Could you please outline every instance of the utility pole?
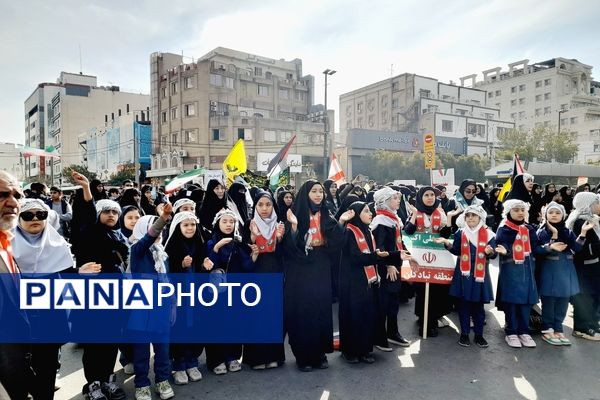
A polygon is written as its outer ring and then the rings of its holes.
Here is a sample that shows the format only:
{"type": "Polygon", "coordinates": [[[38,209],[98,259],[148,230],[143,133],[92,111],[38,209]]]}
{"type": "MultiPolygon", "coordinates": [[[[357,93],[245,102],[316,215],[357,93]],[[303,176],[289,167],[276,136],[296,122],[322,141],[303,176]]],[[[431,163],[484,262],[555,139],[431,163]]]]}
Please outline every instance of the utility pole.
{"type": "Polygon", "coordinates": [[[328,176],[328,169],[329,154],[330,152],[328,148],[329,137],[329,123],[327,103],[327,96],[328,76],[336,73],[338,71],[327,69],[323,73],[325,76],[324,109],[324,139],[323,168],[323,172],[324,180],[326,180],[328,176]]]}

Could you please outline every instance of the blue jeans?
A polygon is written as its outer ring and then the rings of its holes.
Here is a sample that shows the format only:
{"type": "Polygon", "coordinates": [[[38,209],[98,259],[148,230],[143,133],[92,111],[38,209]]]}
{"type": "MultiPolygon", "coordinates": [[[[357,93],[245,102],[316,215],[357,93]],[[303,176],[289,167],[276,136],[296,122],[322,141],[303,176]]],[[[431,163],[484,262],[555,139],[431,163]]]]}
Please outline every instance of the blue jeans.
{"type": "MultiPolygon", "coordinates": [[[[150,343],[143,343],[141,344],[133,344],[133,359],[135,375],[134,382],[136,388],[150,386],[150,381],[148,377],[150,362],[150,343]]],[[[169,379],[171,375],[171,369],[169,355],[169,344],[165,343],[152,343],[154,354],[154,364],[155,382],[161,382],[169,379]]]]}
{"type": "Polygon", "coordinates": [[[546,330],[552,328],[554,332],[561,333],[563,332],[563,322],[566,316],[569,302],[569,297],[563,297],[541,296],[542,304],[542,315],[543,329],[546,330]]]}
{"type": "Polygon", "coordinates": [[[198,358],[202,352],[202,346],[197,344],[192,344],[173,343],[171,346],[171,354],[173,358],[173,371],[183,371],[192,368],[198,368],[198,358]]]}
{"type": "Polygon", "coordinates": [[[511,335],[518,334],[516,335],[529,334],[529,319],[532,305],[530,304],[503,303],[504,308],[506,325],[505,330],[506,335],[511,335]]]}
{"type": "Polygon", "coordinates": [[[484,303],[476,302],[470,302],[460,298],[458,309],[461,330],[461,334],[466,335],[470,334],[470,321],[472,316],[474,324],[474,333],[478,336],[482,336],[485,317],[484,303]]]}

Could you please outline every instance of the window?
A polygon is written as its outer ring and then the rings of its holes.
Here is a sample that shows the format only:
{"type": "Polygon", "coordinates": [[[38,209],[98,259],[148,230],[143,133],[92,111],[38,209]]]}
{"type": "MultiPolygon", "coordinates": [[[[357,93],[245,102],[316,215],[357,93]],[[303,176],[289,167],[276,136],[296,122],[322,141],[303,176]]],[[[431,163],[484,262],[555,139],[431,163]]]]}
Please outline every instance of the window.
{"type": "Polygon", "coordinates": [[[495,96],[497,97],[501,95],[501,90],[496,90],[495,92],[495,96]]]}
{"type": "Polygon", "coordinates": [[[578,118],[576,117],[571,117],[570,119],[570,123],[573,124],[577,124],[578,120],[578,118]]]}
{"type": "Polygon", "coordinates": [[[519,91],[524,91],[526,90],[526,86],[525,84],[521,84],[520,86],[519,84],[519,91]]]}
{"type": "Polygon", "coordinates": [[[233,89],[234,87],[234,79],[229,77],[225,77],[224,80],[224,85],[226,88],[233,89]]]}
{"type": "Polygon", "coordinates": [[[195,105],[193,104],[188,104],[184,105],[184,115],[187,117],[196,115],[195,114],[195,105]]]}
{"type": "Polygon", "coordinates": [[[279,88],[279,98],[284,99],[288,99],[289,97],[289,89],[285,88],[279,88]]]}
{"type": "Polygon", "coordinates": [[[171,95],[177,94],[178,90],[178,82],[172,82],[171,85],[171,95]]]}
{"type": "Polygon", "coordinates": [[[218,140],[223,140],[223,137],[222,139],[220,129],[216,129],[216,128],[212,130],[213,134],[212,136],[213,140],[217,141],[218,140]]]}
{"type": "Polygon", "coordinates": [[[431,104],[427,106],[427,112],[429,113],[433,113],[437,111],[438,110],[438,106],[436,105],[431,105],[431,104]]]}
{"type": "Polygon", "coordinates": [[[428,98],[430,97],[431,93],[429,90],[421,89],[419,91],[420,97],[428,98]]]}
{"type": "Polygon", "coordinates": [[[362,118],[358,118],[357,121],[357,127],[359,128],[363,128],[363,118],[361,117],[362,118]]]}
{"type": "Polygon", "coordinates": [[[472,136],[477,136],[484,137],[485,135],[485,125],[475,124],[471,123],[467,123],[467,133],[472,136]]]}
{"type": "Polygon", "coordinates": [[[166,135],[161,137],[161,146],[166,147],[167,145],[167,137],[166,135]]]}
{"type": "Polygon", "coordinates": [[[516,93],[517,91],[517,87],[515,86],[513,87],[511,87],[511,93],[516,93]]]}
{"type": "Polygon", "coordinates": [[[567,122],[567,118],[561,118],[560,121],[561,125],[565,125],[567,122]]]}
{"type": "Polygon", "coordinates": [[[166,98],[166,87],[161,87],[161,96],[163,99],[166,98]]]}
{"type": "Polygon", "coordinates": [[[362,112],[363,108],[363,104],[364,103],[361,102],[357,103],[357,112],[360,113],[362,112]]]}
{"type": "Polygon", "coordinates": [[[399,100],[397,99],[392,99],[392,108],[398,108],[399,104],[399,100]]]}
{"type": "Polygon", "coordinates": [[[245,139],[245,137],[244,128],[238,128],[238,139],[245,139]]]}
{"type": "Polygon", "coordinates": [[[488,94],[488,98],[493,98],[493,92],[489,92],[488,94]]]}
{"type": "Polygon", "coordinates": [[[352,122],[351,120],[347,120],[346,124],[346,128],[349,129],[353,128],[352,127],[352,122]]]}
{"type": "Polygon", "coordinates": [[[292,132],[286,131],[282,131],[280,134],[280,141],[284,143],[286,143],[290,140],[292,136],[292,132]]]}
{"type": "Polygon", "coordinates": [[[541,81],[536,81],[535,86],[537,88],[543,87],[542,86],[542,81],[540,80],[541,81]]]}
{"type": "Polygon", "coordinates": [[[520,112],[519,113],[519,119],[524,119],[525,117],[525,113],[526,112],[522,111],[520,112]]]}
{"type": "Polygon", "coordinates": [[[293,79],[293,74],[291,73],[286,73],[286,79],[291,80],[293,79]]]}
{"type": "Polygon", "coordinates": [[[542,95],[536,95],[535,97],[535,101],[538,102],[542,100],[542,95]]]}
{"type": "Polygon", "coordinates": [[[453,130],[453,121],[449,120],[442,120],[442,131],[445,132],[452,132],[453,130]]]}
{"type": "Polygon", "coordinates": [[[255,67],[254,70],[254,75],[257,76],[262,76],[262,68],[258,67],[255,67]]]}
{"type": "Polygon", "coordinates": [[[375,125],[374,117],[373,115],[369,115],[368,118],[368,123],[369,127],[374,127],[375,125]]]}
{"type": "Polygon", "coordinates": [[[486,113],[484,114],[486,119],[490,120],[494,118],[495,116],[495,114],[491,113],[486,113]]]}
{"type": "Polygon", "coordinates": [[[171,141],[172,145],[176,145],[177,143],[177,133],[172,133],[171,136],[171,141]]]}
{"type": "Polygon", "coordinates": [[[515,118],[516,120],[516,113],[511,113],[510,116],[510,118],[514,120],[515,118]]]}
{"type": "Polygon", "coordinates": [[[270,130],[264,130],[263,134],[265,143],[266,142],[276,142],[277,140],[277,136],[276,131],[270,130]]]}
{"type": "Polygon", "coordinates": [[[178,111],[177,107],[173,107],[172,109],[171,107],[171,120],[174,120],[178,118],[178,111]]]}
{"type": "Polygon", "coordinates": [[[541,115],[541,110],[542,109],[538,108],[536,109],[535,110],[535,115],[536,117],[541,115]]]}
{"type": "Polygon", "coordinates": [[[510,130],[510,128],[502,127],[497,127],[496,131],[497,135],[498,136],[502,135],[506,133],[510,130]]]}
{"type": "Polygon", "coordinates": [[[184,88],[187,89],[193,88],[193,82],[192,77],[185,77],[184,80],[184,88]]]}
{"type": "Polygon", "coordinates": [[[547,100],[549,100],[551,97],[551,93],[545,93],[544,95],[544,99],[547,100]]]}
{"type": "Polygon", "coordinates": [[[550,114],[551,110],[551,107],[544,107],[544,114],[550,114]]]}
{"type": "Polygon", "coordinates": [[[214,86],[222,86],[222,75],[216,74],[210,74],[210,84],[214,86]]]}
{"type": "Polygon", "coordinates": [[[561,104],[560,107],[561,110],[566,110],[568,106],[568,104],[561,104]]]}
{"type": "Polygon", "coordinates": [[[295,94],[295,100],[298,101],[305,101],[306,97],[306,96],[305,92],[300,91],[296,91],[295,94]]]}
{"type": "Polygon", "coordinates": [[[519,104],[521,105],[525,104],[525,98],[520,98],[519,100],[519,104]]]}
{"type": "Polygon", "coordinates": [[[184,139],[186,143],[191,143],[196,142],[196,135],[195,131],[191,130],[185,130],[184,133],[184,139]]]}
{"type": "Polygon", "coordinates": [[[265,85],[258,84],[257,92],[259,96],[263,96],[264,97],[269,96],[269,87],[265,85]]]}
{"type": "Polygon", "coordinates": [[[165,111],[164,110],[161,114],[161,119],[162,123],[167,123],[167,112],[165,111]]]}
{"type": "Polygon", "coordinates": [[[393,82],[392,86],[392,90],[395,91],[399,89],[399,85],[398,82],[393,82]]]}
{"type": "Polygon", "coordinates": [[[600,145],[598,144],[594,144],[594,148],[593,148],[594,150],[592,151],[596,152],[600,152],[600,145]]]}
{"type": "Polygon", "coordinates": [[[511,106],[516,106],[517,102],[517,101],[518,100],[514,99],[512,100],[511,101],[511,106]]]}
{"type": "Polygon", "coordinates": [[[551,83],[551,79],[545,79],[544,81],[544,85],[547,86],[549,86],[551,83]]]}

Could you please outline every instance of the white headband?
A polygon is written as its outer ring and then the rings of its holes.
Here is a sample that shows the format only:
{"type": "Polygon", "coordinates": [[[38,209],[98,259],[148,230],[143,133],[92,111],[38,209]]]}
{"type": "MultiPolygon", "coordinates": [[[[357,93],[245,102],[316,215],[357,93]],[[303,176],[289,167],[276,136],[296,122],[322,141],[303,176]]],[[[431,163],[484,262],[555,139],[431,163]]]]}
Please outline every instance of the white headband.
{"type": "Polygon", "coordinates": [[[173,205],[173,212],[176,213],[182,206],[186,204],[190,204],[194,206],[195,209],[196,204],[194,201],[188,198],[184,198],[177,200],[173,205]]]}

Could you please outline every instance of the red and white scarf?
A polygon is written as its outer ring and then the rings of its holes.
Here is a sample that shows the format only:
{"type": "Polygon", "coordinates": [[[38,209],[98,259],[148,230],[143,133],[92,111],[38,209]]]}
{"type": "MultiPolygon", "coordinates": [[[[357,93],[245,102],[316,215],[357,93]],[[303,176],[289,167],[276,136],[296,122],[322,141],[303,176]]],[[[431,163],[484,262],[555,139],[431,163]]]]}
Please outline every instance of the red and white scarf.
{"type": "Polygon", "coordinates": [[[387,219],[392,223],[384,225],[388,226],[393,227],[395,231],[395,240],[396,250],[400,251],[404,250],[402,243],[402,235],[401,233],[402,223],[400,219],[397,214],[388,210],[382,209],[378,209],[376,212],[376,217],[380,216],[387,219]]]}
{"type": "MultiPolygon", "coordinates": [[[[431,222],[431,233],[439,233],[442,227],[442,219],[443,215],[441,209],[435,209],[430,216],[431,222]]],[[[426,232],[425,219],[425,214],[417,210],[416,219],[417,232],[421,233],[426,232]]]]}
{"type": "Polygon", "coordinates": [[[321,212],[319,211],[314,214],[311,213],[309,217],[309,226],[307,242],[312,248],[322,246],[325,244],[321,229],[320,218],[321,220],[321,212]]]}
{"type": "Polygon", "coordinates": [[[256,244],[259,250],[259,254],[268,253],[274,252],[276,248],[276,244],[277,240],[276,236],[278,231],[274,231],[270,239],[265,238],[261,233],[256,238],[256,244]]]}
{"type": "Polygon", "coordinates": [[[526,257],[531,254],[531,246],[529,234],[529,230],[525,224],[517,225],[510,221],[506,220],[504,225],[517,232],[517,234],[512,247],[513,254],[513,258],[516,264],[520,264],[524,263],[526,257]]]}
{"type": "MultiPolygon", "coordinates": [[[[476,250],[474,276],[476,282],[484,282],[485,276],[485,266],[487,262],[485,250],[489,239],[489,233],[487,228],[481,223],[477,232],[477,239],[475,244],[476,250]]],[[[467,233],[467,229],[463,229],[461,236],[461,245],[460,268],[462,276],[470,276],[470,272],[472,263],[471,257],[470,244],[472,241],[467,233]]]]}
{"type": "MultiPolygon", "coordinates": [[[[369,247],[365,236],[361,230],[356,226],[352,224],[347,224],[346,227],[353,233],[360,251],[365,254],[371,254],[371,251],[369,247]]],[[[374,265],[363,266],[367,281],[369,285],[375,282],[379,282],[380,278],[378,274],[377,269],[374,265]]],[[[376,247],[375,239],[371,233],[371,237],[373,248],[377,248],[376,247]]]]}

